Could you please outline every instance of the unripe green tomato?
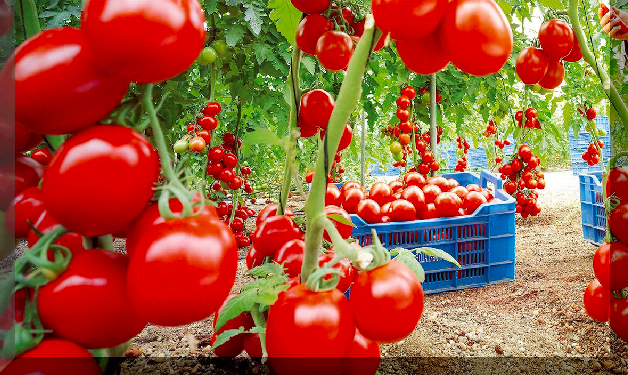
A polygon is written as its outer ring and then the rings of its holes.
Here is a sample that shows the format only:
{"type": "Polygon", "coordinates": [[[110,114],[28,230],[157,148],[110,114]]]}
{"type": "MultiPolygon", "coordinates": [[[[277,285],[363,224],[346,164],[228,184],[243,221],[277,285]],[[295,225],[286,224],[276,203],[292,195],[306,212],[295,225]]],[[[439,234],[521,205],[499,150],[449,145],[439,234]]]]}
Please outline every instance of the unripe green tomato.
{"type": "Polygon", "coordinates": [[[222,57],[225,56],[228,47],[225,41],[221,40],[214,40],[211,44],[211,46],[215,51],[217,53],[218,57],[222,57]]]}
{"type": "Polygon", "coordinates": [[[207,64],[211,64],[215,62],[218,56],[216,51],[210,46],[204,48],[201,53],[200,58],[201,63],[207,64]]]}
{"type": "Polygon", "coordinates": [[[504,117],[506,114],[506,112],[503,108],[499,108],[496,112],[496,116],[500,118],[504,117]]]}
{"type": "Polygon", "coordinates": [[[534,84],[536,85],[531,86],[531,90],[538,93],[539,92],[543,89],[542,88],[539,84],[534,84]]]}
{"type": "Polygon", "coordinates": [[[428,105],[431,104],[431,94],[429,93],[424,93],[426,94],[422,95],[421,99],[423,103],[428,105]]]}
{"type": "Polygon", "coordinates": [[[393,155],[392,155],[394,160],[397,161],[401,161],[403,158],[403,156],[401,152],[399,153],[393,153],[393,155]]]}
{"type": "Polygon", "coordinates": [[[604,129],[599,129],[597,130],[598,136],[602,137],[606,136],[607,133],[606,132],[604,129]]]}
{"type": "Polygon", "coordinates": [[[402,152],[402,145],[398,142],[392,142],[390,146],[390,150],[393,155],[396,154],[398,154],[402,152]]]}
{"type": "Polygon", "coordinates": [[[188,151],[188,141],[184,139],[181,139],[176,142],[175,141],[174,148],[173,146],[175,152],[181,154],[187,151],[188,151]]]}

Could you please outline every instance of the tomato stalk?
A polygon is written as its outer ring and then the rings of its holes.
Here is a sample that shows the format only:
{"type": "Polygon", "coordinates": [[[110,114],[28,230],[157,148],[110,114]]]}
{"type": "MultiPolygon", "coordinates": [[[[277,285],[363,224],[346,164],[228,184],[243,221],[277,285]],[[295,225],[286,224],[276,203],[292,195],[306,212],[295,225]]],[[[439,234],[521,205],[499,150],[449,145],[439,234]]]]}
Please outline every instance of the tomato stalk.
{"type": "Polygon", "coordinates": [[[100,249],[113,251],[114,249],[113,235],[107,235],[103,236],[97,237],[97,245],[100,249]]]}
{"type": "Polygon", "coordinates": [[[39,21],[39,17],[37,8],[36,4],[34,0],[20,0],[15,3],[16,8],[20,14],[23,22],[24,32],[24,38],[27,39],[33,36],[41,31],[41,27],[39,21]]]}
{"type": "Polygon", "coordinates": [[[340,90],[336,104],[331,116],[323,142],[323,147],[319,147],[314,176],[310,193],[306,202],[305,208],[308,227],[305,240],[305,251],[301,275],[301,281],[307,280],[311,272],[317,268],[318,260],[318,252],[322,244],[324,211],[327,176],[331,168],[331,163],[336,153],[345,127],[360,98],[364,74],[375,43],[381,32],[376,29],[371,15],[367,15],[364,33],[358,44],[348,67],[347,73],[340,90]]]}
{"type": "Polygon", "coordinates": [[[568,14],[575,34],[581,49],[582,54],[585,60],[594,70],[602,83],[603,89],[606,95],[609,99],[613,107],[619,116],[624,126],[628,126],[628,108],[622,99],[620,95],[602,64],[598,62],[589,48],[579,20],[578,6],[579,0],[569,0],[568,14]]]}
{"type": "Polygon", "coordinates": [[[298,120],[300,99],[301,95],[300,82],[300,75],[301,49],[294,43],[290,71],[290,75],[287,82],[290,86],[290,111],[288,120],[289,124],[289,142],[286,148],[286,161],[284,167],[284,172],[278,207],[277,211],[277,215],[282,215],[285,211],[292,180],[293,170],[293,166],[296,159],[296,143],[299,136],[298,120]]]}
{"type": "MultiPolygon", "coordinates": [[[[415,124],[413,120],[414,108],[414,103],[415,102],[411,101],[409,109],[410,115],[410,121],[412,125],[412,134],[411,143],[413,154],[415,172],[416,170],[418,173],[418,155],[416,147],[416,137],[415,124]]],[[[406,172],[407,170],[407,163],[406,165],[406,172]]]]}
{"type": "Polygon", "coordinates": [[[188,217],[192,215],[193,210],[189,195],[187,190],[179,180],[172,166],[169,149],[166,143],[153,101],[153,84],[148,84],[145,88],[142,101],[148,114],[153,132],[153,136],[160,158],[161,167],[164,174],[168,181],[168,185],[165,185],[159,200],[159,211],[163,218],[170,219],[175,218],[169,207],[169,193],[172,192],[183,205],[182,217],[188,217]]]}
{"type": "MultiPolygon", "coordinates": [[[[239,170],[240,162],[239,157],[238,137],[241,124],[242,116],[242,102],[240,96],[237,99],[237,113],[236,122],[235,135],[236,141],[234,145],[234,154],[238,160],[238,162],[235,168],[237,174],[239,170]]],[[[229,222],[231,222],[234,220],[238,204],[239,196],[239,191],[232,191],[232,210],[229,222]]]]}
{"type": "MultiPolygon", "coordinates": [[[[437,122],[437,94],[436,73],[430,75],[430,143],[431,151],[434,155],[435,158],[437,158],[437,143],[438,139],[437,122]]],[[[436,176],[436,171],[431,170],[431,176],[436,176]]]]}
{"type": "Polygon", "coordinates": [[[255,304],[253,308],[250,312],[256,327],[263,328],[265,332],[260,332],[258,333],[260,341],[262,352],[262,362],[268,357],[266,346],[266,335],[265,331],[266,327],[266,320],[264,316],[260,311],[260,304],[255,304]]]}

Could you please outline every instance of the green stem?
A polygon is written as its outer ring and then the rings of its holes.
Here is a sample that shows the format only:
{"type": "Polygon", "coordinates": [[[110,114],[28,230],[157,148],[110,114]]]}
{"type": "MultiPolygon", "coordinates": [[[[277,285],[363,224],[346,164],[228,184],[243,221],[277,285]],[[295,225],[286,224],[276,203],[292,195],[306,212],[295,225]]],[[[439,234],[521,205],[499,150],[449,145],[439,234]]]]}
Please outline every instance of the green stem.
{"type": "Polygon", "coordinates": [[[280,215],[284,213],[287,202],[292,180],[292,166],[296,158],[296,145],[299,130],[298,125],[299,103],[301,95],[300,82],[300,73],[301,51],[299,47],[295,45],[293,49],[291,64],[290,75],[287,82],[290,86],[290,101],[291,106],[289,116],[289,143],[286,149],[286,161],[284,167],[284,173],[280,195],[279,206],[276,214],[280,215]]]}
{"type": "Polygon", "coordinates": [[[411,141],[410,141],[413,152],[413,156],[415,172],[418,172],[418,155],[416,147],[416,138],[415,125],[413,121],[414,104],[415,103],[411,102],[410,109],[410,122],[412,126],[412,136],[411,141]]]}
{"type": "Polygon", "coordinates": [[[366,171],[365,158],[366,160],[365,153],[365,149],[366,127],[367,123],[366,118],[366,114],[365,110],[362,110],[361,127],[362,127],[361,136],[361,186],[365,186],[366,171]]]}
{"type": "MultiPolygon", "coordinates": [[[[430,141],[431,151],[434,157],[436,161],[437,155],[437,142],[438,138],[437,123],[437,107],[436,98],[437,94],[436,79],[436,72],[430,76],[430,88],[431,94],[430,101],[430,141]]],[[[432,170],[431,175],[435,176],[436,172],[432,170]]]]}
{"type": "Polygon", "coordinates": [[[305,206],[306,218],[308,225],[305,242],[305,253],[302,267],[301,280],[307,280],[311,272],[316,269],[318,262],[318,252],[322,244],[323,228],[318,218],[324,216],[324,207],[327,178],[331,165],[329,161],[333,160],[337,150],[345,127],[361,96],[364,74],[375,43],[381,32],[375,28],[373,19],[371,15],[367,15],[365,31],[357,46],[349,65],[346,76],[342,84],[323,142],[323,147],[319,147],[314,177],[309,195],[305,206]]]}
{"type": "Polygon", "coordinates": [[[39,17],[37,8],[36,4],[34,0],[19,0],[15,5],[19,10],[23,18],[23,24],[25,32],[25,38],[29,38],[33,36],[41,31],[41,27],[39,21],[39,17]]]}
{"type": "MultiPolygon", "coordinates": [[[[240,96],[237,99],[237,114],[236,121],[235,136],[236,140],[234,146],[234,151],[235,155],[238,159],[238,163],[235,169],[237,175],[239,168],[239,161],[238,136],[241,124],[242,116],[242,102],[240,96]]],[[[239,195],[238,191],[232,191],[232,210],[229,222],[231,222],[234,220],[238,204],[239,195]]]]}
{"type": "MultiPolygon", "coordinates": [[[[264,315],[261,313],[259,308],[260,306],[259,304],[255,304],[251,312],[251,315],[256,326],[262,328],[266,329],[266,321],[264,315]]],[[[265,337],[265,333],[259,333],[259,336],[262,350],[262,354],[263,358],[267,358],[268,356],[265,341],[266,341],[265,337]]]]}
{"type": "Polygon", "coordinates": [[[574,32],[576,36],[581,49],[582,54],[585,60],[593,69],[601,80],[604,92],[609,98],[613,106],[617,112],[624,126],[628,126],[628,108],[622,99],[619,93],[613,84],[608,74],[601,63],[598,62],[589,48],[579,20],[578,7],[579,0],[569,0],[568,14],[570,18],[574,32]]]}
{"type": "Polygon", "coordinates": [[[106,250],[113,251],[114,249],[113,235],[105,235],[105,236],[101,236],[97,238],[98,247],[101,249],[106,250]]]}

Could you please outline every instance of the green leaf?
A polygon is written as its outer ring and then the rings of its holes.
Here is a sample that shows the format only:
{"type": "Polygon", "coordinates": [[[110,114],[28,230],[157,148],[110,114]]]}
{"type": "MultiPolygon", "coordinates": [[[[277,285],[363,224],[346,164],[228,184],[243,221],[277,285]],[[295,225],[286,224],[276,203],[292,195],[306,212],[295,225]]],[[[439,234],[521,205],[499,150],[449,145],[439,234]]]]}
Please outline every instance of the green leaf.
{"type": "Polygon", "coordinates": [[[225,41],[229,46],[233,47],[237,45],[242,39],[243,38],[246,31],[244,27],[241,25],[234,25],[230,27],[225,31],[225,41]]]}
{"type": "Polygon", "coordinates": [[[263,11],[256,6],[255,2],[250,3],[245,3],[244,6],[245,7],[244,20],[249,23],[249,27],[253,33],[257,36],[260,34],[262,27],[262,22],[263,11]]]}
{"type": "Polygon", "coordinates": [[[433,256],[447,261],[454,264],[459,268],[462,268],[460,264],[448,253],[442,250],[434,248],[426,247],[423,247],[419,248],[411,249],[414,251],[423,253],[429,256],[433,256]]]}
{"type": "Polygon", "coordinates": [[[331,220],[336,221],[343,224],[353,226],[351,227],[355,227],[355,226],[351,220],[349,220],[342,216],[338,214],[328,214],[327,217],[328,218],[331,220]]]}
{"type": "Polygon", "coordinates": [[[217,336],[215,341],[211,348],[214,350],[221,345],[229,341],[231,338],[236,336],[245,332],[244,326],[243,328],[242,326],[237,329],[233,329],[227,330],[221,333],[217,336]]]}
{"type": "Polygon", "coordinates": [[[540,3],[545,6],[551,8],[555,10],[561,10],[565,8],[565,7],[561,1],[562,0],[539,0],[540,3]]]}
{"type": "Polygon", "coordinates": [[[271,275],[279,275],[283,274],[283,269],[278,263],[270,262],[272,263],[267,263],[254,268],[249,271],[248,274],[255,277],[260,278],[265,278],[271,275]]]}
{"type": "Polygon", "coordinates": [[[279,145],[283,145],[284,141],[278,137],[274,132],[268,129],[263,129],[259,130],[256,130],[246,135],[243,141],[243,144],[247,144],[251,145],[254,144],[279,145]]]}
{"type": "Polygon", "coordinates": [[[422,284],[425,280],[425,273],[423,268],[416,258],[416,256],[410,251],[406,249],[401,248],[397,248],[391,251],[391,255],[395,255],[394,260],[404,264],[413,271],[422,284]]]}
{"type": "Polygon", "coordinates": [[[269,0],[268,8],[271,9],[270,18],[275,24],[277,29],[286,39],[291,45],[295,45],[295,36],[297,28],[301,20],[302,13],[293,6],[289,0],[269,0]]]}
{"type": "Polygon", "coordinates": [[[256,291],[249,291],[248,293],[243,291],[242,293],[237,295],[230,299],[223,309],[221,311],[216,322],[216,326],[215,330],[217,331],[224,326],[224,324],[230,320],[235,318],[241,314],[241,313],[251,311],[254,307],[255,302],[253,298],[252,298],[256,291]]]}

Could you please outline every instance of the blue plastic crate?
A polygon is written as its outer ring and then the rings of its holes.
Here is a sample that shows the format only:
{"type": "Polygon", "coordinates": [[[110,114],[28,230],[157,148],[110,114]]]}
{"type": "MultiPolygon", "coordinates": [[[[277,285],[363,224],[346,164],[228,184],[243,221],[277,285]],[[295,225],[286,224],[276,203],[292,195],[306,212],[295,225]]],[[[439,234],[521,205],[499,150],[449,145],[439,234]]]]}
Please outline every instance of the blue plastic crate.
{"type": "Polygon", "coordinates": [[[369,166],[370,172],[370,174],[374,176],[397,176],[401,173],[399,168],[394,167],[390,166],[386,167],[387,168],[384,172],[381,168],[381,164],[372,164],[369,166]]]}
{"type": "MultiPolygon", "coordinates": [[[[482,147],[475,149],[469,149],[467,157],[470,169],[488,169],[487,156],[487,151],[482,147]]],[[[446,168],[454,170],[457,164],[458,157],[457,154],[457,144],[452,144],[447,151],[442,151],[441,157],[446,159],[446,168]]]]}
{"type": "Polygon", "coordinates": [[[588,174],[579,174],[582,222],[583,234],[584,238],[593,244],[599,246],[604,243],[606,228],[606,215],[603,202],[602,185],[602,172],[596,172],[588,174]]]}
{"type": "Polygon", "coordinates": [[[355,226],[352,235],[362,247],[371,244],[371,230],[375,229],[383,245],[389,249],[400,247],[410,249],[421,247],[434,247],[447,252],[462,265],[461,269],[446,261],[419,253],[417,258],[425,270],[426,280],[422,285],[425,293],[429,294],[514,281],[515,274],[515,200],[502,190],[502,180],[487,171],[482,171],[479,176],[468,172],[462,173],[445,174],[444,177],[456,179],[461,185],[478,184],[486,188],[490,182],[496,198],[494,202],[482,206],[473,214],[469,216],[393,223],[368,224],[356,215],[350,215],[355,226]]]}
{"type": "MultiPolygon", "coordinates": [[[[592,138],[590,134],[586,132],[583,124],[577,138],[576,137],[572,129],[569,130],[569,137],[570,155],[573,173],[574,175],[587,174],[602,171],[602,165],[598,164],[594,166],[588,166],[586,161],[582,159],[582,155],[587,149],[590,143],[592,143],[592,138]]],[[[606,136],[599,138],[603,141],[605,146],[602,151],[602,156],[601,160],[605,163],[612,157],[610,130],[610,126],[608,117],[598,116],[595,121],[597,128],[602,129],[606,131],[606,136]]]]}

